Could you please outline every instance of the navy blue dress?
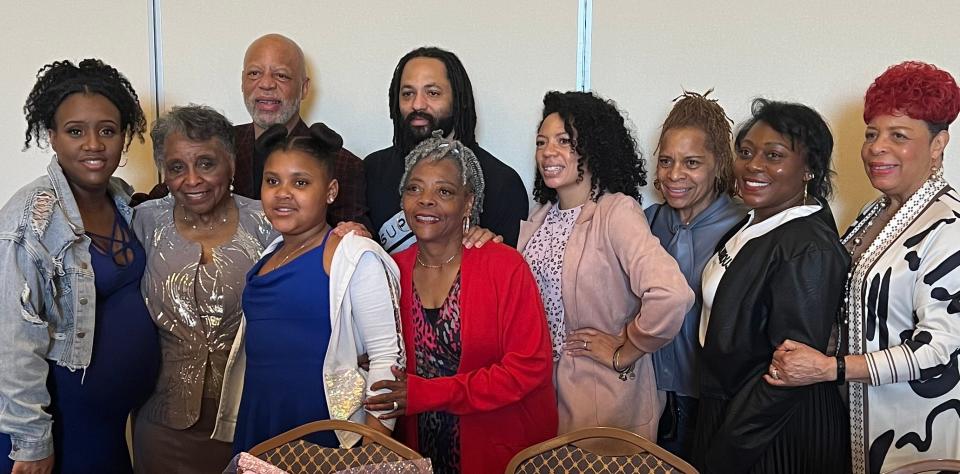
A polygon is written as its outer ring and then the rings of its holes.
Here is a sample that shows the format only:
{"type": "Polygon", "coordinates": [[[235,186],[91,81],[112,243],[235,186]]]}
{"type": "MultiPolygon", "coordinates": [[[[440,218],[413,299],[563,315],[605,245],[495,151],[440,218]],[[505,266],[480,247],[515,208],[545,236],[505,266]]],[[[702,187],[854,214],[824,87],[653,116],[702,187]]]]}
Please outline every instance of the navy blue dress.
{"type": "MultiPolygon", "coordinates": [[[[254,446],[284,432],[311,421],[329,419],[322,375],[323,364],[331,333],[329,310],[329,277],[323,268],[323,255],[329,232],[322,244],[262,276],[256,275],[273,254],[263,257],[248,273],[242,304],[246,321],[245,340],[246,362],[244,382],[234,441],[235,452],[247,451],[254,446]]],[[[304,439],[323,446],[336,447],[340,444],[332,431],[314,434],[304,439]]]]}
{"type": "MultiPolygon", "coordinates": [[[[132,471],[125,435],[126,421],[130,412],[140,406],[151,394],[159,372],[160,352],[157,331],[141,296],[140,283],[146,261],[144,249],[129,229],[125,220],[117,212],[112,235],[123,235],[121,240],[89,233],[93,241],[90,245],[91,263],[95,276],[96,308],[93,351],[90,366],[85,370],[71,371],[50,361],[47,386],[51,396],[51,405],[46,410],[52,415],[56,473],[128,473],[132,471]],[[120,244],[120,249],[113,253],[112,244],[120,244]]],[[[10,449],[10,437],[0,433],[0,452],[4,465],[0,466],[0,472],[11,472],[13,461],[6,456],[10,449]]]]}

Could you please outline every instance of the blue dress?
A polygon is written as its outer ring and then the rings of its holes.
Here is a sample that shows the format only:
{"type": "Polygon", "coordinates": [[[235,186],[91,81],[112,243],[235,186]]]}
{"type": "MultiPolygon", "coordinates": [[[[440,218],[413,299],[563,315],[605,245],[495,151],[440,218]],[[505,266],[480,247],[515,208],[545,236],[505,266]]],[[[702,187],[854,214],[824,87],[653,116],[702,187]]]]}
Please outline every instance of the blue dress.
{"type": "MultiPolygon", "coordinates": [[[[234,441],[235,452],[245,451],[279,434],[311,421],[329,419],[322,374],[323,364],[331,333],[329,310],[329,277],[323,268],[323,255],[329,232],[321,245],[262,276],[256,274],[276,251],[262,258],[248,273],[242,304],[246,321],[245,340],[246,362],[244,382],[234,441]]],[[[329,447],[338,447],[339,443],[333,432],[327,431],[308,436],[307,441],[329,447]]]]}
{"type": "MultiPolygon", "coordinates": [[[[51,361],[47,382],[52,404],[46,409],[53,417],[53,438],[55,454],[55,473],[128,473],[132,471],[125,433],[127,418],[131,411],[140,406],[151,394],[159,372],[160,352],[157,331],[141,296],[140,283],[146,261],[144,249],[129,229],[125,220],[117,212],[112,235],[124,235],[121,240],[89,233],[93,241],[90,245],[91,263],[95,276],[96,308],[93,351],[90,364],[86,370],[72,371],[51,361]],[[114,244],[120,244],[119,250],[111,251],[114,244]]],[[[6,456],[10,449],[10,437],[0,433],[0,450],[4,465],[0,466],[0,472],[11,472],[13,461],[6,456]]]]}

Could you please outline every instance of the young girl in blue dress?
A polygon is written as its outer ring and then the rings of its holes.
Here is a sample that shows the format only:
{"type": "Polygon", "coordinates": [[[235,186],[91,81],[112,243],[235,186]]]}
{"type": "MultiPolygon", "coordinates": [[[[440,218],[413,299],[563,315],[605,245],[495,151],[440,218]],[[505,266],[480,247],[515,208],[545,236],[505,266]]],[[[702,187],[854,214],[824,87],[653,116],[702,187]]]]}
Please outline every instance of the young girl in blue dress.
{"type": "MultiPolygon", "coordinates": [[[[389,435],[392,425],[361,407],[373,381],[392,376],[390,368],[402,359],[397,314],[399,272],[390,257],[372,240],[351,233],[342,238],[333,233],[326,220],[327,207],[337,198],[338,184],[332,175],[334,158],[342,143],[340,136],[322,124],[314,124],[308,137],[285,137],[283,126],[266,131],[259,145],[272,149],[264,166],[261,196],[266,217],[281,235],[248,274],[243,297],[244,322],[228,363],[223,400],[230,400],[238,394],[238,380],[242,380],[234,440],[235,451],[245,451],[270,438],[308,422],[325,419],[347,419],[368,425],[389,435]],[[369,375],[358,367],[357,355],[369,354],[369,375]]],[[[345,433],[321,432],[307,439],[323,446],[353,446],[360,437],[345,433]]],[[[230,417],[222,417],[214,434],[228,439],[230,417]]]]}

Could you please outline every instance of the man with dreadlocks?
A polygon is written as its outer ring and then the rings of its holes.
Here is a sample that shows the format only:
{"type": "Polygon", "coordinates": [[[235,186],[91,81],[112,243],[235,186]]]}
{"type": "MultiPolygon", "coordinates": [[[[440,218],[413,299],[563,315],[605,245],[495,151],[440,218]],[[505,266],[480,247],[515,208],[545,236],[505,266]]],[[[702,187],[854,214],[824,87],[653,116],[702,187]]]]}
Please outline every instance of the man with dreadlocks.
{"type": "Polygon", "coordinates": [[[516,171],[496,158],[478,145],[475,136],[476,112],[471,82],[459,58],[451,52],[435,47],[421,47],[410,52],[401,58],[395,69],[389,91],[390,116],[394,125],[393,146],[373,153],[363,160],[367,182],[366,198],[371,222],[381,244],[389,253],[396,253],[410,246],[417,240],[407,224],[400,206],[400,196],[397,190],[404,171],[404,158],[418,143],[430,137],[435,130],[442,130],[443,135],[455,138],[471,149],[479,160],[487,190],[479,218],[479,225],[503,237],[505,243],[516,247],[520,221],[526,218],[528,211],[528,197],[523,183],[516,171]]]}

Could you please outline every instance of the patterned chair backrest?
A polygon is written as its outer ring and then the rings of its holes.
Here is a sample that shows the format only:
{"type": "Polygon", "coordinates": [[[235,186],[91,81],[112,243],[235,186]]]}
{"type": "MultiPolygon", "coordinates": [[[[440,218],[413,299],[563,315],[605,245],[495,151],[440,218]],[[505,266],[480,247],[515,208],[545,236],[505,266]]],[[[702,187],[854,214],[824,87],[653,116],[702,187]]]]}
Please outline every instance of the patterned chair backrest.
{"type": "Polygon", "coordinates": [[[541,443],[518,453],[511,461],[506,470],[507,474],[572,473],[585,474],[629,473],[682,474],[695,474],[697,471],[687,463],[664,449],[634,433],[615,428],[597,427],[578,430],[541,443]],[[621,445],[626,443],[632,446],[636,452],[631,454],[608,455],[595,453],[583,447],[578,447],[574,443],[589,440],[593,446],[603,439],[612,440],[621,445]]]}
{"type": "Polygon", "coordinates": [[[250,453],[292,474],[309,474],[334,472],[367,465],[422,458],[417,453],[393,439],[362,425],[346,421],[334,420],[325,420],[306,424],[263,442],[251,449],[250,453]],[[353,431],[372,439],[372,443],[348,449],[323,447],[298,438],[314,432],[336,430],[353,431]]]}
{"type": "Polygon", "coordinates": [[[888,474],[915,474],[931,472],[955,472],[960,471],[960,460],[939,459],[937,460],[926,460],[910,463],[888,472],[888,474]]]}

